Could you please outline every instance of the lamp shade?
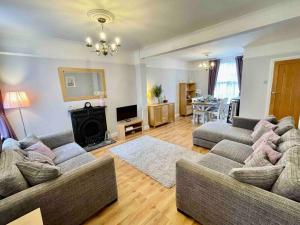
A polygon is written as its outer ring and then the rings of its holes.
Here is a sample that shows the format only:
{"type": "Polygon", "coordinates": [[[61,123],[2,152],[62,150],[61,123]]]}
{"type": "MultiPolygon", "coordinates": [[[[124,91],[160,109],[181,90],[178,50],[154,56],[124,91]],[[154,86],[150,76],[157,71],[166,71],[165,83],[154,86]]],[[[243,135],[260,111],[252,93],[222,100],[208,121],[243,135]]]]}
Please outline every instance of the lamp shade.
{"type": "Polygon", "coordinates": [[[30,102],[26,93],[22,91],[17,91],[13,92],[7,92],[5,95],[4,101],[3,105],[5,109],[16,108],[21,108],[30,106],[30,102]]]}

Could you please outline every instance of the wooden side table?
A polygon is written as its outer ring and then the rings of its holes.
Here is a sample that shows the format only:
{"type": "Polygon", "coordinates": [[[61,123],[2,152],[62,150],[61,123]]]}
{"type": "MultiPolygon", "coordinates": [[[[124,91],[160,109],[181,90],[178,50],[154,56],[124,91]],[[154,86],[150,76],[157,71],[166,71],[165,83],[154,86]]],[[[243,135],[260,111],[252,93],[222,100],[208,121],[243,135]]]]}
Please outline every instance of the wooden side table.
{"type": "Polygon", "coordinates": [[[43,225],[42,217],[41,213],[40,208],[38,208],[23,216],[9,223],[8,225],[43,225]]]}

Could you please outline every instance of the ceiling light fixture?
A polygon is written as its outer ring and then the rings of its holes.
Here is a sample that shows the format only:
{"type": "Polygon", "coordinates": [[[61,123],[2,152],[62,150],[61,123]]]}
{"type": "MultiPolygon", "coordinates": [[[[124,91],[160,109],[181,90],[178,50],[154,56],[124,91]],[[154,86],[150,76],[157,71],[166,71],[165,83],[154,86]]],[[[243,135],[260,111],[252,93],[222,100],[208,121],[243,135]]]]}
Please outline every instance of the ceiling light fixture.
{"type": "Polygon", "coordinates": [[[210,53],[208,52],[203,54],[205,55],[206,58],[207,56],[207,62],[202,62],[199,64],[198,65],[199,68],[204,70],[207,71],[213,69],[215,67],[215,63],[214,62],[210,62],[209,64],[209,58],[208,60],[209,56],[210,53]]]}
{"type": "MultiPolygon", "coordinates": [[[[96,41],[94,45],[95,49],[93,52],[96,52],[97,56],[102,55],[107,56],[108,54],[113,55],[118,52],[121,46],[121,40],[119,37],[115,37],[114,41],[110,42],[107,40],[107,36],[105,32],[104,31],[104,24],[113,22],[114,18],[114,15],[110,12],[106,10],[102,9],[94,9],[89,11],[88,11],[87,15],[93,19],[96,19],[101,25],[101,31],[99,34],[99,41],[96,41]]],[[[89,48],[93,47],[93,41],[91,37],[87,37],[86,40],[86,47],[90,47],[89,48]]]]}

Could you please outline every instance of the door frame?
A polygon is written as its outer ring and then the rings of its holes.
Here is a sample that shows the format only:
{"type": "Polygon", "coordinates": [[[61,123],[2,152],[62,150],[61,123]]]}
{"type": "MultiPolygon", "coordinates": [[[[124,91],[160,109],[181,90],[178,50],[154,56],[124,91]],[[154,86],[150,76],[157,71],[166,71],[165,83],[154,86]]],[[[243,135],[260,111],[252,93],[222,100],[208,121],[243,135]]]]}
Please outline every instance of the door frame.
{"type": "MultiPolygon", "coordinates": [[[[283,57],[275,58],[271,59],[270,66],[270,71],[268,79],[267,92],[267,96],[265,110],[265,114],[266,116],[269,115],[270,106],[271,100],[271,94],[273,82],[274,73],[275,63],[278,61],[283,61],[287,60],[300,59],[300,55],[297,55],[293,56],[283,57]]],[[[300,128],[300,126],[298,123],[298,128],[300,128]]]]}

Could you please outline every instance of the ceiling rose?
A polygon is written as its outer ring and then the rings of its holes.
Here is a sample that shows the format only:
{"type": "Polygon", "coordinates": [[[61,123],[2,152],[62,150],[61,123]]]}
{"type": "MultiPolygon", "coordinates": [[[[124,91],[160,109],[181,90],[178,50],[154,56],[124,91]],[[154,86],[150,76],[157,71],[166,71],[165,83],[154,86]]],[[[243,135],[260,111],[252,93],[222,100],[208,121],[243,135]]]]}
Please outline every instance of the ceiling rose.
{"type": "Polygon", "coordinates": [[[98,56],[102,54],[102,55],[109,55],[107,54],[113,55],[118,52],[121,46],[121,41],[119,37],[115,37],[113,41],[109,40],[108,42],[106,33],[104,33],[104,24],[111,23],[114,21],[114,15],[109,11],[102,9],[92,9],[94,10],[89,10],[87,13],[88,16],[94,20],[95,20],[101,24],[101,33],[100,31],[99,36],[93,45],[93,41],[91,37],[87,37],[86,40],[86,47],[90,48],[94,46],[95,48],[94,53],[95,51],[98,56]]]}

